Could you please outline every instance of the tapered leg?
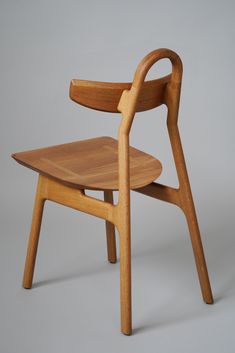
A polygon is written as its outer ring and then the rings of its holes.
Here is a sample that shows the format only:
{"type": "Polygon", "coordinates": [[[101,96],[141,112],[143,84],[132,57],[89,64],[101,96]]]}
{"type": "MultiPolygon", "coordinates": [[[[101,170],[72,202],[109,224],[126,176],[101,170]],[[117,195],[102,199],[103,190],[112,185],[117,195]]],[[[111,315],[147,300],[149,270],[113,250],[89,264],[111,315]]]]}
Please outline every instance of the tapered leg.
{"type": "Polygon", "coordinates": [[[184,211],[187,221],[191,239],[197,269],[203,298],[207,304],[213,304],[213,297],[210,284],[204,253],[198,224],[194,204],[191,196],[189,199],[185,200],[184,205],[184,211]]]}
{"type": "Polygon", "coordinates": [[[170,109],[168,111],[168,130],[170,139],[179,181],[179,196],[180,206],[184,212],[187,220],[194,254],[199,278],[202,293],[204,301],[208,304],[213,304],[213,298],[204,254],[200,233],[195,210],[193,199],[192,195],[183,151],[179,131],[177,125],[173,124],[169,124],[172,118],[174,121],[174,115],[170,109]]]}
{"type": "Polygon", "coordinates": [[[119,227],[120,243],[120,291],[121,313],[121,332],[127,335],[131,335],[132,331],[132,312],[131,305],[132,307],[131,300],[131,245],[130,230],[130,226],[124,223],[119,227]]]}
{"type": "MultiPolygon", "coordinates": [[[[107,248],[108,261],[111,263],[116,263],[117,259],[116,252],[116,248],[115,229],[115,225],[108,221],[105,221],[106,227],[107,248]]],[[[105,190],[104,193],[104,201],[108,202],[112,204],[113,204],[113,192],[110,190],[105,190]]]]}
{"type": "Polygon", "coordinates": [[[31,288],[32,284],[34,270],[36,258],[38,243],[40,232],[41,222],[43,213],[43,209],[45,200],[42,196],[42,187],[43,179],[39,175],[38,183],[35,200],[34,208],[33,212],[32,221],[28,245],[26,260],[23,281],[23,287],[27,289],[31,288]]]}

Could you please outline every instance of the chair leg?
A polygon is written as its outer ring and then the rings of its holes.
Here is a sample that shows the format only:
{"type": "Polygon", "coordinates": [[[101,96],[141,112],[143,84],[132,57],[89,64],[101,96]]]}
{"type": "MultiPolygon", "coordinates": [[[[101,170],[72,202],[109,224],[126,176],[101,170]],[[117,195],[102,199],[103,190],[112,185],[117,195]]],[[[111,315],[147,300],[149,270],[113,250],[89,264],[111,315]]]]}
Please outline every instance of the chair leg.
{"type": "Polygon", "coordinates": [[[192,197],[187,197],[184,202],[184,205],[183,209],[186,217],[190,235],[193,250],[197,269],[203,298],[207,304],[213,304],[213,297],[209,279],[207,267],[202,244],[196,213],[192,197]]]}
{"type": "MultiPolygon", "coordinates": [[[[106,227],[107,248],[108,261],[111,263],[116,263],[117,259],[116,252],[116,248],[115,229],[115,225],[108,221],[105,221],[106,227]]],[[[113,192],[110,190],[105,190],[104,193],[104,201],[108,202],[112,204],[113,204],[113,192]]]]}
{"type": "Polygon", "coordinates": [[[36,193],[33,213],[30,233],[26,258],[25,265],[23,281],[23,287],[29,290],[32,286],[33,276],[36,258],[38,244],[40,232],[41,223],[42,219],[44,204],[45,200],[42,196],[42,188],[43,180],[39,174],[38,184],[36,193]]]}
{"type": "MultiPolygon", "coordinates": [[[[173,117],[175,120],[174,114],[168,109],[168,131],[171,143],[174,158],[178,176],[180,188],[179,189],[179,197],[180,205],[185,214],[187,221],[191,239],[194,255],[200,283],[202,294],[204,301],[208,304],[213,304],[213,297],[210,285],[209,279],[203,248],[198,224],[192,195],[184,157],[184,155],[179,132],[177,125],[173,122],[173,126],[170,122],[173,117]]],[[[177,108],[176,110],[176,116],[177,114],[177,108]]]]}
{"type": "Polygon", "coordinates": [[[132,312],[131,305],[132,307],[131,300],[131,247],[130,226],[124,223],[119,227],[120,243],[120,291],[121,313],[121,331],[126,335],[132,335],[132,312]]]}

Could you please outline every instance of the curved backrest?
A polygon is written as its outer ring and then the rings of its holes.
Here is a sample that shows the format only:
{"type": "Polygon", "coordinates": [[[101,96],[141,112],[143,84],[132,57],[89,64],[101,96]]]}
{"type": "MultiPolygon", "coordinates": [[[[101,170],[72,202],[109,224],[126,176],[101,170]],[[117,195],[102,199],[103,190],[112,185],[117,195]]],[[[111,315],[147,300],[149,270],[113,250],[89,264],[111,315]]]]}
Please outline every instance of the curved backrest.
{"type": "Polygon", "coordinates": [[[172,66],[172,73],[168,76],[169,80],[164,87],[162,98],[162,103],[166,104],[168,109],[167,118],[167,124],[177,124],[180,95],[181,84],[183,68],[182,62],[179,56],[173,51],[165,48],[161,48],[151,52],[142,59],[137,68],[134,77],[130,90],[124,90],[118,105],[118,111],[122,112],[123,119],[118,132],[125,134],[129,134],[132,123],[141,97],[141,94],[146,84],[145,79],[148,72],[155,63],[162,59],[170,59],[172,66]]]}
{"type": "MultiPolygon", "coordinates": [[[[162,48],[153,51],[144,57],[137,67],[132,83],[113,83],[79,80],[72,80],[70,87],[70,98],[74,101],[80,104],[93,109],[109,112],[121,112],[122,118],[119,126],[118,137],[118,161],[119,197],[118,204],[122,204],[124,208],[128,211],[130,199],[130,176],[129,139],[129,135],[133,120],[136,112],[148,110],[165,103],[168,109],[167,116],[167,125],[171,136],[171,131],[177,132],[176,126],[178,117],[178,112],[182,74],[183,67],[180,57],[174,52],[168,49],[162,48]],[[172,70],[171,74],[156,80],[145,81],[146,76],[151,67],[161,59],[170,59],[172,66],[172,70]],[[174,130],[171,130],[173,126],[174,130]]],[[[172,146],[174,152],[174,145],[172,146]]]]}
{"type": "MultiPolygon", "coordinates": [[[[84,106],[94,109],[109,112],[119,112],[117,108],[122,94],[124,90],[128,90],[132,87],[132,82],[128,83],[115,83],[91,81],[72,79],[70,86],[70,98],[74,101],[84,106]]],[[[164,103],[164,96],[166,85],[171,79],[171,75],[168,75],[161,78],[144,82],[142,86],[136,109],[137,112],[152,109],[164,103]]]]}
{"type": "Polygon", "coordinates": [[[116,83],[92,81],[73,79],[70,84],[70,98],[74,101],[84,106],[101,111],[112,112],[120,112],[121,103],[120,101],[123,94],[125,95],[125,91],[136,90],[136,100],[134,106],[134,111],[138,112],[152,109],[164,103],[168,105],[168,96],[167,87],[169,83],[176,85],[180,84],[182,76],[182,63],[178,55],[174,52],[168,49],[162,48],[153,51],[143,58],[136,70],[133,82],[125,83],[116,83]],[[145,78],[152,65],[162,59],[169,59],[172,64],[172,73],[159,79],[145,81],[145,78]]]}

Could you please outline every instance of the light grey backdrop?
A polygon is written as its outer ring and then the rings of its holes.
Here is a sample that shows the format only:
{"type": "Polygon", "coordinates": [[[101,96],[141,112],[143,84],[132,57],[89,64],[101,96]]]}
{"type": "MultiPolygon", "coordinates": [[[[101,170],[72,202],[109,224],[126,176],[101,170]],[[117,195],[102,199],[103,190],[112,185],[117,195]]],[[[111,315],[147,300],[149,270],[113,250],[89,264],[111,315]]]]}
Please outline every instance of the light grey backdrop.
{"type": "MultiPolygon", "coordinates": [[[[46,1],[0,0],[0,7],[0,117],[1,121],[0,156],[1,175],[0,302],[0,353],[95,352],[234,352],[235,297],[234,182],[234,63],[235,59],[234,40],[234,1],[183,1],[130,1],[126,0],[46,1]],[[107,264],[104,225],[103,221],[48,202],[45,209],[35,276],[35,287],[29,292],[20,287],[37,175],[31,171],[16,164],[9,156],[13,152],[101,135],[116,135],[120,116],[92,111],[76,105],[68,99],[69,80],[75,78],[114,81],[131,80],[138,62],[147,52],[160,47],[168,47],[178,52],[184,62],[184,72],[179,122],[186,159],[199,219],[215,300],[215,306],[207,306],[202,302],[184,215],[176,207],[136,194],[132,194],[133,294],[133,318],[134,336],[126,337],[119,334],[119,265],[107,264]]],[[[163,162],[164,170],[160,182],[174,185],[177,183],[165,126],[165,109],[161,108],[136,117],[131,134],[131,143],[157,156],[163,162]]],[[[149,77],[157,77],[171,69],[169,63],[160,63],[151,72],[149,77]]]]}

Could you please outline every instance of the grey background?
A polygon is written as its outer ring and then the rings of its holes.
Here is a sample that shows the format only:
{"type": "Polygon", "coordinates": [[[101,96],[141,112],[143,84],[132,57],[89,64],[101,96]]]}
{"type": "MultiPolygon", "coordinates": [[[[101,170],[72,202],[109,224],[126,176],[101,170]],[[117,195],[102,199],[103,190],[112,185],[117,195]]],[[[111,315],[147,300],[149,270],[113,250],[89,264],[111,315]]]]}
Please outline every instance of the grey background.
{"type": "MultiPolygon", "coordinates": [[[[0,353],[95,352],[234,352],[235,297],[234,234],[234,62],[234,1],[122,1],[71,1],[22,1],[0,0],[0,71],[1,166],[0,311],[0,353]],[[132,193],[133,301],[133,336],[125,337],[119,333],[119,265],[107,264],[104,221],[52,203],[46,205],[43,222],[33,289],[29,291],[20,288],[37,176],[31,171],[16,164],[9,156],[13,152],[101,135],[116,136],[120,117],[86,109],[68,100],[69,79],[78,78],[111,81],[131,81],[138,61],[150,51],[160,47],[167,47],[179,52],[184,64],[184,73],[179,123],[215,299],[215,306],[206,306],[202,301],[186,224],[182,213],[176,207],[132,193]]],[[[165,123],[165,107],[136,116],[131,135],[131,144],[157,156],[163,163],[164,171],[159,181],[171,185],[177,184],[165,123]]],[[[169,62],[161,62],[150,71],[149,78],[160,76],[170,70],[169,62]]],[[[93,193],[98,197],[102,197],[102,193],[93,193]]]]}

